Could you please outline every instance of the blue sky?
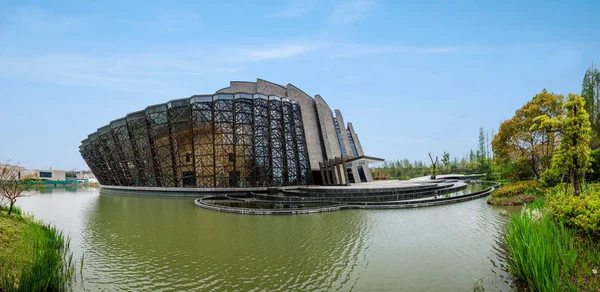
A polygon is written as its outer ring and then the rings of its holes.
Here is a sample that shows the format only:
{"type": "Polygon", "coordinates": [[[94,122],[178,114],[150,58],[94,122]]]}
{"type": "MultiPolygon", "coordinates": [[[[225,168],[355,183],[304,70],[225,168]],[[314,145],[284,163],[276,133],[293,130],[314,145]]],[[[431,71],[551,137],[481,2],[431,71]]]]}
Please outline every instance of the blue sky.
{"type": "Polygon", "coordinates": [[[304,0],[260,1],[19,1],[3,0],[0,6],[0,162],[9,159],[28,168],[88,169],[77,150],[82,139],[110,121],[150,105],[195,94],[210,93],[228,85],[230,80],[254,81],[259,78],[282,84],[292,83],[311,95],[321,94],[332,108],[342,109],[345,120],[353,123],[367,154],[393,160],[402,158],[426,160],[428,151],[440,155],[445,150],[453,156],[461,156],[477,146],[478,128],[483,127],[490,132],[533,96],[544,88],[557,93],[580,93],[583,74],[592,61],[600,63],[600,1],[399,1],[365,0],[316,1],[304,0]]]}

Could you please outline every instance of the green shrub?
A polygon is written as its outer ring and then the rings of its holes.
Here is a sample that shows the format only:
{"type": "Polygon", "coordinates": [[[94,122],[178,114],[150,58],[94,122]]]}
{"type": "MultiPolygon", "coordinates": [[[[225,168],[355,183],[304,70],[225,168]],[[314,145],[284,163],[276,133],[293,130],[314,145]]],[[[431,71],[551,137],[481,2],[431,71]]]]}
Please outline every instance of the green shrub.
{"type": "Polygon", "coordinates": [[[549,209],[552,215],[556,216],[558,220],[564,222],[568,225],[590,234],[598,236],[600,235],[600,191],[593,190],[576,197],[569,195],[557,195],[553,196],[549,203],[549,209]]]}
{"type": "Polygon", "coordinates": [[[553,187],[555,186],[561,182],[561,174],[559,170],[555,168],[548,168],[541,174],[540,179],[540,184],[544,187],[553,187]]]}
{"type": "Polygon", "coordinates": [[[593,149],[595,150],[591,150],[590,156],[591,164],[585,176],[587,182],[588,181],[595,182],[600,181],[600,149],[593,149]]]}
{"type": "Polygon", "coordinates": [[[539,195],[542,193],[542,189],[540,185],[537,181],[522,181],[506,185],[493,192],[491,196],[499,198],[505,197],[509,197],[526,194],[527,195],[539,195]]]}

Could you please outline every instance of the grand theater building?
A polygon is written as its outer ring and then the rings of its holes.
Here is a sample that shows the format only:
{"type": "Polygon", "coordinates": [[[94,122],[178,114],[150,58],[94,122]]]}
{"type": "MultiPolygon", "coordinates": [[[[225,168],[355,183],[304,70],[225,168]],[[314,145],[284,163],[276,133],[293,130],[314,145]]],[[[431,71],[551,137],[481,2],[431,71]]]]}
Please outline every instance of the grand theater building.
{"type": "Polygon", "coordinates": [[[259,79],[255,82],[232,81],[229,86],[209,95],[199,95],[150,106],[143,110],[131,113],[100,128],[81,143],[80,153],[102,186],[145,187],[221,188],[256,188],[321,184],[344,184],[373,181],[367,165],[368,157],[364,156],[363,149],[351,123],[346,124],[340,110],[332,111],[322,97],[317,95],[313,98],[292,84],[283,86],[259,79]],[[331,171],[332,165],[337,165],[339,172],[331,171]]]}

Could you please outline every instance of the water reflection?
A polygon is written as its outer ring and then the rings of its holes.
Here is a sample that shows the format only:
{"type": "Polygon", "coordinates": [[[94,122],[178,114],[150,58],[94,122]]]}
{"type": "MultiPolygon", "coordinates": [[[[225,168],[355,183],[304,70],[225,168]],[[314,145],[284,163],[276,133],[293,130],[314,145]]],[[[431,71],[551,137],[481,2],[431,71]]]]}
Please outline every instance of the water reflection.
{"type": "Polygon", "coordinates": [[[353,276],[355,267],[365,265],[365,258],[358,256],[366,251],[365,236],[369,229],[363,212],[345,212],[338,215],[328,214],[319,214],[312,216],[244,216],[207,211],[196,207],[190,199],[181,199],[109,195],[101,194],[89,210],[85,219],[83,240],[86,253],[86,267],[93,276],[86,280],[86,284],[99,288],[110,288],[159,289],[168,287],[179,289],[288,290],[350,289],[358,278],[353,276]]]}
{"type": "Polygon", "coordinates": [[[504,267],[499,237],[508,219],[498,208],[487,205],[484,199],[428,208],[393,210],[352,210],[297,216],[249,216],[216,212],[196,207],[191,199],[129,196],[99,194],[97,190],[65,191],[20,198],[17,203],[23,209],[69,233],[76,258],[85,251],[84,282],[78,281],[75,291],[166,290],[253,290],[432,291],[470,291],[478,278],[483,278],[486,291],[510,291],[514,289],[504,267]]]}

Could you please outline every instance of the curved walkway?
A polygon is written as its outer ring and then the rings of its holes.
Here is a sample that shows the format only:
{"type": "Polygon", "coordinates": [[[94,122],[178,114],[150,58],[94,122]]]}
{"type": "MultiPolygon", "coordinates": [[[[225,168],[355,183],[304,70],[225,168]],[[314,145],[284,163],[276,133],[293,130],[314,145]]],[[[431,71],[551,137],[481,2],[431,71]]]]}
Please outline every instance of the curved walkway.
{"type": "Polygon", "coordinates": [[[361,187],[362,184],[351,187],[306,187],[273,194],[257,193],[251,192],[243,196],[216,195],[199,198],[194,201],[195,205],[202,208],[217,211],[233,213],[258,215],[309,214],[335,211],[345,209],[396,209],[432,206],[455,203],[479,198],[487,196],[500,184],[496,183],[482,183],[468,184],[462,181],[451,180],[436,180],[419,183],[411,183],[401,182],[391,183],[387,182],[361,187]]]}

